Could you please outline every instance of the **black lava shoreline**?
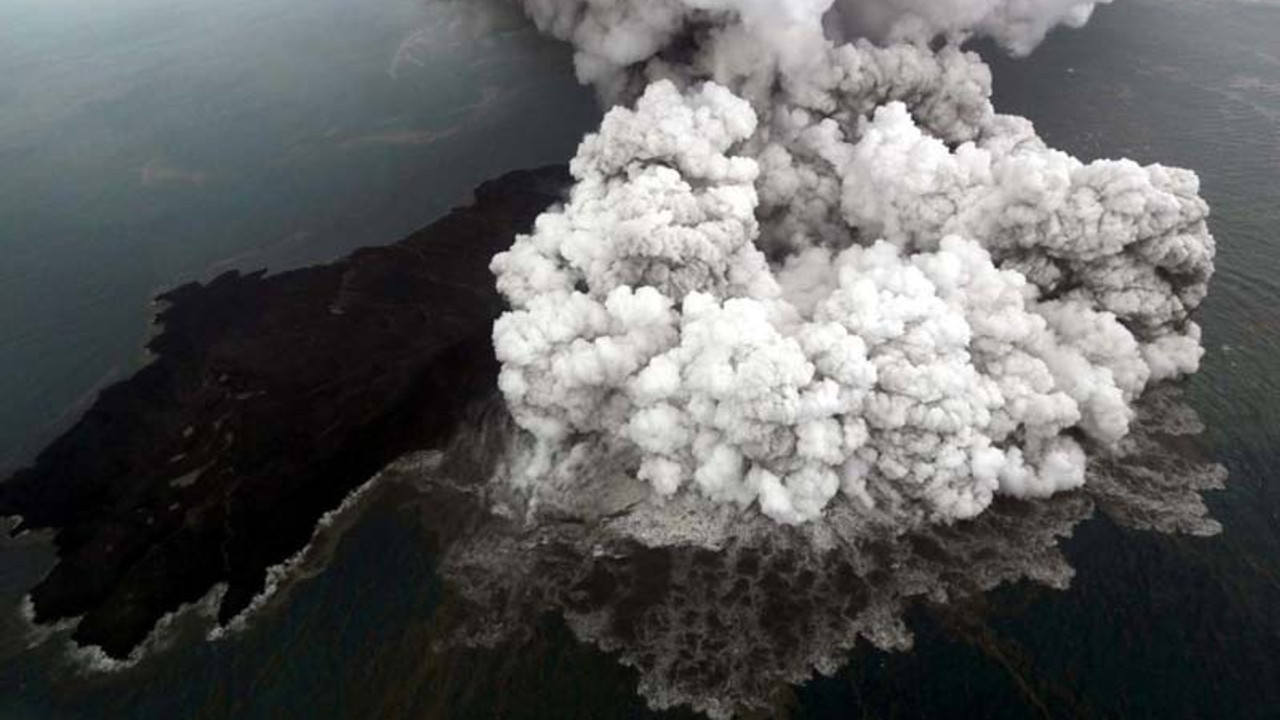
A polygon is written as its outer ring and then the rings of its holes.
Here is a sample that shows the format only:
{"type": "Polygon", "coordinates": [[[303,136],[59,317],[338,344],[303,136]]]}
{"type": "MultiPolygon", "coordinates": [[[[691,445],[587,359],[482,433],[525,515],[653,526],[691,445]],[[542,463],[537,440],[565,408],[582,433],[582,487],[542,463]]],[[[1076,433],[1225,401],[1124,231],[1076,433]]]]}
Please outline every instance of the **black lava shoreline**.
{"type": "Polygon", "coordinates": [[[148,344],[156,359],[131,378],[105,390],[79,422],[0,486],[0,516],[22,516],[14,531],[53,529],[60,562],[31,593],[37,623],[84,615],[72,637],[81,645],[96,645],[115,658],[126,658],[164,614],[201,598],[217,583],[228,584],[217,617],[223,624],[241,612],[264,586],[265,572],[306,545],[320,516],[405,451],[438,446],[449,438],[468,402],[495,387],[497,367],[490,340],[492,322],[504,308],[488,269],[490,258],[531,227],[536,216],[561,197],[570,180],[565,166],[511,173],[477,188],[474,202],[391,246],[362,249],[337,262],[278,274],[228,272],[203,285],[187,284],[159,297],[170,305],[157,316],[164,330],[148,344]]]}

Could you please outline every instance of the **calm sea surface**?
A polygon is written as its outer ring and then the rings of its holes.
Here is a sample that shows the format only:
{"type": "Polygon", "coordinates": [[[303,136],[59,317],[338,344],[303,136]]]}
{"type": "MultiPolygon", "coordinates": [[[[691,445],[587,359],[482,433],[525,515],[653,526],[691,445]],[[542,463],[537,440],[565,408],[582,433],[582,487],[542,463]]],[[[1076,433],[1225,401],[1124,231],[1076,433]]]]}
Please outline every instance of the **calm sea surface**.
{"type": "Polygon", "coordinates": [[[140,364],[156,291],[231,269],[286,268],[337,258],[360,246],[395,241],[460,202],[477,183],[508,170],[563,161],[600,114],[591,96],[574,82],[567,49],[539,38],[518,22],[520,16],[481,12],[476,3],[403,0],[6,0],[0,7],[0,399],[0,469],[24,461],[67,425],[102,386],[129,376],[140,364]]]}
{"type": "MultiPolygon", "coordinates": [[[[284,267],[330,258],[358,245],[389,241],[430,219],[482,178],[514,167],[564,159],[596,114],[588,95],[573,88],[566,54],[498,21],[474,17],[448,31],[445,14],[406,0],[260,0],[249,2],[10,0],[0,30],[0,247],[0,454],[20,455],[86,393],[136,367],[154,289],[230,267],[284,267]]],[[[1057,33],[1032,59],[995,61],[998,106],[1033,118],[1050,143],[1084,157],[1130,157],[1196,168],[1214,210],[1220,269],[1201,317],[1209,355],[1187,394],[1208,427],[1203,443],[1232,474],[1227,489],[1208,498],[1225,532],[1208,540],[1125,530],[1100,517],[1080,525],[1065,547],[1077,574],[1066,592],[1017,585],[992,592],[976,621],[957,623],[925,609],[910,616],[916,649],[890,655],[859,646],[844,669],[786,694],[778,704],[794,717],[938,717],[1277,718],[1280,706],[1280,189],[1280,7],[1263,3],[1119,0],[1083,31],[1057,33]]],[[[443,607],[433,551],[439,533],[409,499],[387,490],[326,532],[312,572],[240,634],[211,644],[178,622],[172,646],[117,674],[85,673],[56,640],[32,650],[14,609],[0,619],[0,718],[101,718],[648,717],[633,671],[581,643],[554,616],[530,627],[522,643],[492,651],[431,652],[453,621],[443,607]]],[[[33,539],[0,553],[0,605],[15,609],[22,591],[49,569],[51,551],[33,539]]]]}

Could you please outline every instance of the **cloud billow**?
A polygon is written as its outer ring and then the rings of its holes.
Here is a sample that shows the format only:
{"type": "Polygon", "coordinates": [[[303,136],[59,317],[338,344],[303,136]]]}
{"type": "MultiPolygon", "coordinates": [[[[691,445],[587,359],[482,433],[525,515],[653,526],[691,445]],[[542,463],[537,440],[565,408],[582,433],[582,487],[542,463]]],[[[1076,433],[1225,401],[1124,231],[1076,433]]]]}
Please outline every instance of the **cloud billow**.
{"type": "Polygon", "coordinates": [[[1201,356],[1200,330],[1189,317],[1205,295],[1215,253],[1196,176],[1190,171],[1123,160],[1085,163],[1045,145],[1028,121],[994,111],[988,67],[958,44],[972,33],[989,35],[1014,52],[1028,52],[1054,24],[1082,24],[1093,4],[1061,1],[839,2],[823,0],[525,0],[525,9],[541,30],[575,44],[579,76],[615,105],[574,158],[572,194],[492,263],[499,289],[512,305],[494,329],[503,393],[516,422],[533,437],[531,459],[512,475],[531,496],[554,488],[555,466],[589,451],[611,454],[649,488],[649,502],[694,498],[794,525],[818,520],[838,505],[865,525],[898,530],[977,517],[1001,494],[1034,499],[1082,486],[1090,456],[1115,454],[1129,433],[1136,401],[1151,384],[1195,372],[1201,356]]]}

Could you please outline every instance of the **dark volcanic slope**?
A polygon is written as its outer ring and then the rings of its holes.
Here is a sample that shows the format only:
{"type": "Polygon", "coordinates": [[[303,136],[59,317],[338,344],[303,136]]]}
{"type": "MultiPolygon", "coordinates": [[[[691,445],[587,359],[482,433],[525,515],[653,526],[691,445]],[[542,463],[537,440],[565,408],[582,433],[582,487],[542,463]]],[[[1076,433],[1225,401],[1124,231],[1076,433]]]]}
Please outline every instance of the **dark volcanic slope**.
{"type": "Polygon", "coordinates": [[[505,248],[568,186],[567,172],[559,167],[510,174],[477,189],[476,202],[391,246],[359,250],[340,262],[275,275],[226,273],[205,285],[185,285],[161,297],[172,305],[158,316],[164,330],[148,345],[158,358],[134,377],[104,391],[82,420],[41,454],[33,467],[20,471],[0,487],[0,515],[21,515],[24,528],[54,528],[61,562],[31,594],[39,621],[84,615],[73,637],[118,657],[129,654],[164,613],[201,597],[217,582],[230,585],[219,611],[222,622],[243,609],[263,586],[265,570],[306,545],[318,517],[402,452],[439,443],[450,431],[467,399],[493,386],[497,369],[490,342],[491,324],[502,307],[487,266],[493,254],[505,248]]]}

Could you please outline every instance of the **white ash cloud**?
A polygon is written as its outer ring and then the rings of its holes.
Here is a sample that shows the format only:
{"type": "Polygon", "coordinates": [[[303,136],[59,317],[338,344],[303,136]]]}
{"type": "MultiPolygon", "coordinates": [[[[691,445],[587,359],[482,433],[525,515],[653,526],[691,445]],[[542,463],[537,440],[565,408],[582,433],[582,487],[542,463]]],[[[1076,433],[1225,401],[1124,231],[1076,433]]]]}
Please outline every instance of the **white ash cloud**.
{"type": "Polygon", "coordinates": [[[1088,21],[1095,7],[1111,0],[520,0],[526,12],[541,31],[575,46],[577,71],[583,82],[605,86],[605,90],[616,90],[619,72],[647,65],[662,65],[675,72],[754,72],[778,62],[792,69],[810,62],[833,37],[837,42],[865,38],[883,44],[906,41],[922,44],[941,37],[957,43],[973,35],[990,37],[1015,54],[1028,54],[1056,26],[1080,27],[1088,21]],[[681,45],[667,57],[657,57],[681,45]]]}
{"type": "Polygon", "coordinates": [[[1105,4],[1111,0],[838,0],[839,26],[849,33],[868,34],[883,38],[925,38],[940,35],[962,38],[974,33],[990,37],[1015,54],[1030,53],[1055,26],[1081,27],[1088,22],[1096,5],[1105,4]]]}
{"type": "Polygon", "coordinates": [[[575,43],[579,75],[619,102],[571,163],[576,184],[564,207],[550,211],[492,265],[511,308],[494,329],[503,393],[516,420],[538,440],[539,456],[521,479],[535,494],[548,465],[586,443],[604,444],[627,458],[658,499],[691,493],[792,525],[818,519],[837,502],[876,522],[902,528],[977,516],[997,494],[1039,498],[1084,484],[1089,454],[1114,450],[1129,432],[1134,402],[1151,383],[1195,372],[1200,358],[1199,329],[1188,317],[1205,295],[1215,249],[1194,172],[1121,160],[1084,163],[1041,142],[1028,121],[994,112],[989,69],[956,42],[972,32],[990,35],[1017,53],[1028,51],[1054,24],[1084,22],[1092,3],[963,1],[850,3],[821,0],[525,0],[526,9],[542,30],[575,43]],[[846,36],[869,31],[887,46],[846,36]],[[935,51],[927,41],[951,38],[935,51]]]}
{"type": "Polygon", "coordinates": [[[838,671],[863,642],[884,651],[907,651],[914,642],[908,611],[951,605],[947,613],[970,613],[984,604],[961,602],[1005,584],[1021,581],[1065,590],[1074,573],[1059,543],[1098,511],[1123,528],[1212,536],[1222,528],[1209,514],[1202,493],[1223,487],[1225,468],[1207,463],[1191,438],[1204,428],[1174,386],[1165,383],[1138,400],[1125,454],[1092,462],[1084,490],[1033,502],[999,501],[972,522],[921,527],[909,534],[869,527],[852,504],[834,505],[819,522],[783,527],[756,513],[714,512],[729,509],[682,495],[660,506],[637,505],[625,478],[582,489],[609,469],[588,460],[565,510],[577,521],[526,524],[517,512],[490,512],[518,494],[487,480],[504,460],[511,419],[489,404],[470,416],[447,450],[399,462],[386,472],[388,482],[406,481],[422,494],[417,504],[428,527],[447,529],[439,566],[450,616],[463,619],[437,640],[439,649],[484,648],[501,658],[514,651],[550,613],[561,617],[579,640],[596,646],[636,672],[638,692],[654,710],[685,706],[714,718],[776,714],[786,686],[838,671]],[[685,523],[694,533],[674,541],[673,527],[685,523]]]}

